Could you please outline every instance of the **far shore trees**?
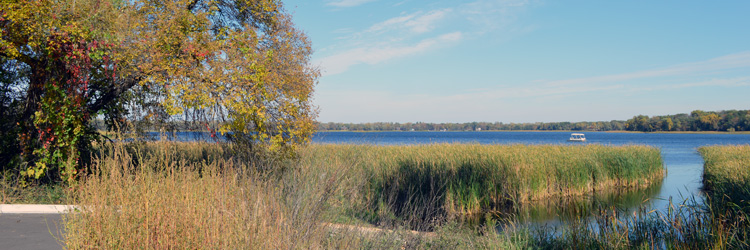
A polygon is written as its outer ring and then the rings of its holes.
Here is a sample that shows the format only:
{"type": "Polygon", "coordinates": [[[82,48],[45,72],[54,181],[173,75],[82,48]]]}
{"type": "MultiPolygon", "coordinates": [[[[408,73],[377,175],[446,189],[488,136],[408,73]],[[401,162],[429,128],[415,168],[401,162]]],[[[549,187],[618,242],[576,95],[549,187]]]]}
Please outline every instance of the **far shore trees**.
{"type": "Polygon", "coordinates": [[[110,128],[120,128],[167,125],[178,119],[196,124],[205,129],[228,133],[234,141],[246,144],[252,151],[283,155],[289,154],[295,146],[308,141],[313,131],[316,111],[309,100],[320,72],[309,63],[312,51],[309,39],[295,27],[279,0],[179,0],[157,1],[81,0],[77,1],[29,0],[11,0],[0,3],[0,83],[1,141],[0,162],[4,170],[15,168],[28,177],[73,181],[88,154],[93,140],[100,138],[90,122],[95,117],[103,117],[110,128]]]}
{"type": "Polygon", "coordinates": [[[659,116],[638,115],[626,121],[622,120],[587,122],[548,122],[526,123],[479,122],[457,123],[403,123],[387,122],[365,123],[336,123],[330,122],[317,124],[319,131],[443,131],[475,131],[477,127],[484,131],[609,131],[639,131],[644,132],[679,131],[725,131],[729,132],[742,131],[750,131],[750,110],[704,111],[697,110],[689,114],[682,114],[659,116]]]}

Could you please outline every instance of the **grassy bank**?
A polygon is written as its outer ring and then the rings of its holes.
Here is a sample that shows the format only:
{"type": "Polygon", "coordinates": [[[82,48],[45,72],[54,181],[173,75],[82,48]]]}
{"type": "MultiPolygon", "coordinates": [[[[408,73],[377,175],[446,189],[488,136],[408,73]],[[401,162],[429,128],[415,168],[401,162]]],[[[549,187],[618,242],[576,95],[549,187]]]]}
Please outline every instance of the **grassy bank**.
{"type": "Polygon", "coordinates": [[[714,208],[716,212],[715,219],[722,222],[723,226],[733,232],[732,239],[743,244],[745,248],[750,248],[750,212],[750,145],[735,145],[733,146],[718,146],[702,147],[698,149],[704,159],[704,167],[703,178],[704,190],[708,198],[708,205],[714,208]]]}
{"type": "Polygon", "coordinates": [[[712,199],[717,204],[729,203],[741,207],[750,208],[750,145],[737,145],[733,146],[719,146],[701,147],[699,151],[705,160],[703,178],[704,188],[706,192],[712,199]]]}
{"type": "MultiPolygon", "coordinates": [[[[65,231],[63,242],[68,249],[239,249],[442,249],[449,248],[474,249],[479,248],[500,249],[516,248],[525,241],[522,236],[498,234],[492,226],[466,228],[457,223],[447,222],[435,227],[432,233],[415,233],[403,227],[381,229],[368,226],[347,226],[330,222],[340,218],[332,211],[340,211],[340,202],[345,196],[355,201],[363,191],[350,189],[362,183],[360,173],[350,161],[339,161],[337,156],[321,162],[304,157],[294,161],[267,163],[279,165],[279,171],[244,161],[215,144],[203,143],[168,143],[167,142],[117,145],[103,150],[93,163],[92,169],[79,185],[67,190],[66,203],[83,205],[81,211],[63,216],[65,231]]],[[[322,151],[309,149],[302,154],[322,151]]]]}
{"type": "Polygon", "coordinates": [[[96,158],[89,174],[67,193],[67,202],[84,205],[83,211],[64,216],[65,242],[70,249],[106,248],[110,249],[161,248],[329,249],[464,248],[522,248],[540,246],[536,234],[520,229],[498,234],[494,226],[495,221],[484,212],[500,207],[557,196],[571,196],[615,186],[631,187],[645,185],[661,177],[663,173],[658,150],[639,146],[617,147],[594,146],[514,146],[450,145],[396,146],[313,145],[301,151],[299,159],[280,162],[250,163],[238,157],[234,148],[207,143],[171,143],[159,142],[118,145],[106,148],[96,158]],[[455,218],[474,213],[487,217],[486,224],[468,226],[455,218]],[[430,230],[430,233],[414,233],[409,229],[430,230]],[[371,230],[372,224],[382,226],[371,230]]]}
{"type": "MultiPolygon", "coordinates": [[[[444,218],[483,217],[485,213],[496,211],[507,211],[524,203],[555,197],[574,196],[619,188],[644,187],[662,178],[664,173],[659,151],[651,147],[639,146],[614,147],[597,145],[573,146],[481,145],[469,144],[440,144],[434,145],[394,146],[340,145],[315,145],[301,156],[315,165],[326,165],[330,162],[342,162],[356,166],[353,174],[360,183],[352,184],[352,190],[362,190],[355,195],[360,203],[352,205],[349,213],[372,224],[387,225],[408,220],[413,224],[423,225],[427,221],[444,218]]],[[[342,203],[346,204],[351,199],[344,198],[342,203]]]]}
{"type": "Polygon", "coordinates": [[[93,171],[69,195],[71,202],[82,205],[84,211],[64,216],[65,244],[72,249],[100,248],[105,249],[229,249],[233,248],[256,249],[268,249],[323,248],[327,231],[319,224],[321,212],[329,194],[335,191],[341,178],[337,176],[320,177],[310,172],[290,170],[281,174],[261,171],[262,167],[243,162],[227,154],[216,144],[200,143],[147,143],[139,145],[119,145],[109,149],[94,161],[93,171]]]}

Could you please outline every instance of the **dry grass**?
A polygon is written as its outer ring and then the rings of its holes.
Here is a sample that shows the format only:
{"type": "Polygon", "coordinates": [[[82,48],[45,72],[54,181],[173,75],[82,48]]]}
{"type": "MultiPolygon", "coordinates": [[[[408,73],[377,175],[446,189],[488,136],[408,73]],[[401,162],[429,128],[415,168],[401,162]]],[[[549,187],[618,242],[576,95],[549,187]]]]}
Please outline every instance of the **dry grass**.
{"type": "Polygon", "coordinates": [[[326,232],[318,222],[328,194],[336,187],[337,176],[324,177],[297,170],[290,170],[281,177],[277,174],[245,171],[256,167],[233,159],[217,157],[202,161],[189,161],[175,156],[188,152],[203,152],[207,148],[218,148],[206,143],[162,143],[124,149],[122,145],[115,146],[100,158],[95,160],[93,172],[82,181],[71,196],[74,202],[83,206],[83,211],[66,215],[64,221],[66,234],[65,243],[70,249],[194,249],[276,249],[321,248],[327,236],[326,232]]]}
{"type": "Polygon", "coordinates": [[[475,249],[522,248],[535,245],[529,233],[497,233],[490,217],[483,225],[469,227],[446,216],[429,216],[447,212],[457,214],[492,208],[492,202],[507,200],[517,201],[540,199],[554,195],[573,195],[596,188],[646,185],[663,174],[658,150],[646,147],[604,147],[443,145],[387,147],[340,145],[313,145],[299,152],[300,159],[281,162],[249,163],[238,158],[234,148],[203,142],[178,143],[158,142],[121,144],[105,147],[93,162],[92,169],[68,195],[71,202],[82,205],[84,210],[64,216],[66,247],[73,249],[195,249],[475,249]],[[649,166],[650,170],[633,168],[629,165],[649,166]],[[407,192],[407,199],[398,199],[399,192],[407,192]],[[373,220],[383,227],[371,230],[373,220]],[[429,230],[433,232],[415,232],[410,229],[429,230]],[[421,186],[405,185],[411,182],[421,186]]]}

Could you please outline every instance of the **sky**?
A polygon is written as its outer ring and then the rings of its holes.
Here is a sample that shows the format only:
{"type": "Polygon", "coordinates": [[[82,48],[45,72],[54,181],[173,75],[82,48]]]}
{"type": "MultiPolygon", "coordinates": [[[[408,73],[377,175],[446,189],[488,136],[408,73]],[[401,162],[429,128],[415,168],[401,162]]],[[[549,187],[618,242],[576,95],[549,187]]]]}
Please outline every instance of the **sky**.
{"type": "Polygon", "coordinates": [[[615,1],[477,0],[471,1],[377,0],[283,0],[286,10],[293,15],[295,25],[310,37],[313,47],[312,64],[322,70],[313,100],[320,110],[317,120],[321,122],[501,122],[505,123],[626,120],[638,115],[667,115],[702,110],[710,111],[750,109],[750,1],[615,1]]]}

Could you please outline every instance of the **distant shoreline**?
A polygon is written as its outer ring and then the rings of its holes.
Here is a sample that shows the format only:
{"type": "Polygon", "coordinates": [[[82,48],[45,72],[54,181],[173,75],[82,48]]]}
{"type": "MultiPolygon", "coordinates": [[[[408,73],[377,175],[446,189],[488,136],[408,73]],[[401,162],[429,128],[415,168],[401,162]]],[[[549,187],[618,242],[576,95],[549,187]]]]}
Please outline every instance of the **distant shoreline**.
{"type": "Polygon", "coordinates": [[[329,133],[344,132],[371,133],[384,132],[475,132],[479,133],[486,132],[538,132],[542,133],[549,132],[558,132],[581,133],[593,132],[616,133],[638,133],[651,134],[649,133],[658,134],[662,133],[665,134],[750,134],[750,131],[737,131],[733,132],[721,131],[656,131],[652,132],[632,131],[617,130],[607,131],[566,130],[484,130],[480,131],[462,130],[437,131],[431,130],[417,130],[413,131],[393,130],[379,130],[375,131],[359,130],[319,130],[315,132],[325,132],[329,133]]]}
{"type": "MultiPolygon", "coordinates": [[[[384,132],[475,132],[479,133],[484,132],[538,132],[542,133],[549,132],[558,132],[581,133],[593,132],[616,133],[646,133],[644,134],[652,133],[659,134],[657,133],[672,134],[750,134],[750,131],[736,131],[732,132],[724,131],[657,131],[649,132],[635,131],[617,130],[605,131],[583,130],[484,130],[480,131],[464,130],[450,130],[446,131],[424,130],[407,131],[399,130],[375,130],[377,131],[369,130],[318,130],[314,132],[325,132],[329,133],[344,132],[371,133],[384,132]]],[[[98,130],[99,133],[105,135],[112,135],[116,134],[115,132],[98,130]]],[[[211,131],[205,131],[201,130],[199,131],[173,131],[176,132],[189,132],[208,133],[211,131]]],[[[146,131],[146,133],[159,133],[159,131],[146,131]]],[[[170,134],[172,132],[163,132],[166,134],[170,134]]]]}

